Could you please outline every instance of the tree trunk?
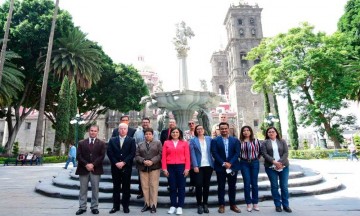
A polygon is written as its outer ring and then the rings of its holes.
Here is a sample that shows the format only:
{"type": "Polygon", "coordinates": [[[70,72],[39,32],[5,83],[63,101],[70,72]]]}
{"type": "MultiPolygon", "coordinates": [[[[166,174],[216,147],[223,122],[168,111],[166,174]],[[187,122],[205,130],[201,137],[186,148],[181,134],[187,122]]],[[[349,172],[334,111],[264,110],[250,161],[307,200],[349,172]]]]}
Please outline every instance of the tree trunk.
{"type": "Polygon", "coordinates": [[[35,137],[34,146],[34,150],[36,147],[40,148],[41,146],[43,130],[43,122],[45,106],[46,95],[48,78],[49,70],[50,66],[51,56],[53,44],[55,28],[58,10],[59,4],[59,0],[56,0],[56,2],[53,17],[51,29],[48,46],[46,62],[44,72],[41,95],[39,113],[37,123],[36,133],[35,137]]]}
{"type": "Polygon", "coordinates": [[[6,115],[6,119],[8,128],[8,134],[9,132],[7,143],[6,141],[5,147],[6,151],[10,154],[13,146],[13,144],[22,124],[27,116],[31,113],[33,109],[25,110],[24,108],[20,116],[20,107],[16,107],[14,108],[15,114],[15,123],[13,126],[12,117],[12,111],[10,106],[6,115]]]}
{"type": "MultiPolygon", "coordinates": [[[[340,143],[340,142],[337,137],[332,134],[331,130],[332,130],[330,122],[327,120],[323,113],[319,112],[319,114],[318,115],[322,123],[327,134],[334,143],[334,145],[336,149],[341,148],[340,143]]],[[[306,87],[302,87],[303,90],[309,103],[312,105],[314,105],[314,101],[313,101],[309,92],[307,88],[306,87]]]]}
{"type": "Polygon", "coordinates": [[[8,39],[10,27],[12,16],[13,10],[14,0],[11,0],[10,3],[8,15],[7,19],[5,32],[3,40],[3,43],[1,51],[0,60],[0,85],[1,85],[3,69],[5,61],[6,51],[8,39]]]}

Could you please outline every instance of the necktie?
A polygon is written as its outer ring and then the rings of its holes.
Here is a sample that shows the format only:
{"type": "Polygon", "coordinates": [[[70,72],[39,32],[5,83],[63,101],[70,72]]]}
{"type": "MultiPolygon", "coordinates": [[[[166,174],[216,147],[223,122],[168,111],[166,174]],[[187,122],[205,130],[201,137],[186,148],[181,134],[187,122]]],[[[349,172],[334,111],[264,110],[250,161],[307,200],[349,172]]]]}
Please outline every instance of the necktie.
{"type": "Polygon", "coordinates": [[[149,143],[146,143],[147,152],[148,151],[149,151],[150,148],[149,143]]]}
{"type": "Polygon", "coordinates": [[[89,145],[90,152],[94,151],[93,150],[94,143],[94,139],[92,138],[91,137],[91,141],[89,145]]]}
{"type": "Polygon", "coordinates": [[[120,138],[120,148],[122,148],[124,142],[124,138],[120,138]]]}

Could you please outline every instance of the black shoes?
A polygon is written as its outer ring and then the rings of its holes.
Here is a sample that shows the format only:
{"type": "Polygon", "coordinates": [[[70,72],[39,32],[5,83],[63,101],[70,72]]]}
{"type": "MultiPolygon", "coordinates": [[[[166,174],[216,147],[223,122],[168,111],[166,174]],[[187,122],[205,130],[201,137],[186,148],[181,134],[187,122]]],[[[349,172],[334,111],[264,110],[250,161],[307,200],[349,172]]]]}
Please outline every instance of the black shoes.
{"type": "Polygon", "coordinates": [[[141,212],[145,212],[146,211],[151,210],[151,208],[145,204],[143,208],[142,207],[141,212]]]}
{"type": "Polygon", "coordinates": [[[152,213],[156,213],[156,208],[154,204],[151,208],[150,212],[152,213]]]}
{"type": "Polygon", "coordinates": [[[129,213],[130,211],[128,207],[124,207],[123,210],[124,213],[129,213]]]}
{"type": "Polygon", "coordinates": [[[97,209],[93,209],[91,210],[92,214],[99,214],[99,210],[97,209]]]}
{"type": "Polygon", "coordinates": [[[289,208],[291,207],[283,207],[284,211],[288,213],[291,213],[293,211],[289,208]]]}
{"type": "Polygon", "coordinates": [[[85,210],[81,209],[79,209],[76,213],[76,215],[80,215],[86,212],[86,208],[85,210]]]}
{"type": "Polygon", "coordinates": [[[193,192],[194,190],[194,186],[190,186],[189,191],[189,192],[193,192]]]}
{"type": "Polygon", "coordinates": [[[119,209],[113,208],[108,212],[111,214],[115,213],[115,212],[119,211],[119,209]]]}
{"type": "Polygon", "coordinates": [[[203,212],[205,213],[209,213],[208,205],[206,204],[204,204],[203,207],[203,212]]]}
{"type": "Polygon", "coordinates": [[[198,205],[197,212],[199,214],[203,214],[203,207],[200,205],[198,205]]]}
{"type": "Polygon", "coordinates": [[[275,212],[282,212],[282,208],[280,206],[276,206],[275,210],[277,211],[275,212]]]}

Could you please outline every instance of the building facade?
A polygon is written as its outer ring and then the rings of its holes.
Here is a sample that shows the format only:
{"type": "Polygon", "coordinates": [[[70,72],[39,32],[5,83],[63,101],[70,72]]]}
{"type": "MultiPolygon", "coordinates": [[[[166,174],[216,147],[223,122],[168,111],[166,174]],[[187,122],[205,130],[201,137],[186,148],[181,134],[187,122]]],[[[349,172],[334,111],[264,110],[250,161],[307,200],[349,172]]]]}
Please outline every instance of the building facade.
{"type": "Polygon", "coordinates": [[[251,87],[253,83],[248,74],[251,67],[256,64],[259,60],[251,61],[245,59],[248,52],[253,48],[259,45],[263,37],[261,19],[261,13],[262,9],[257,5],[253,6],[240,3],[238,6],[231,5],[225,17],[224,22],[227,33],[227,44],[225,50],[214,52],[211,58],[212,70],[212,79],[213,91],[228,94],[231,108],[236,114],[236,122],[238,126],[249,125],[254,129],[255,133],[260,130],[260,125],[262,121],[264,112],[264,102],[263,95],[252,91],[251,87]]]}

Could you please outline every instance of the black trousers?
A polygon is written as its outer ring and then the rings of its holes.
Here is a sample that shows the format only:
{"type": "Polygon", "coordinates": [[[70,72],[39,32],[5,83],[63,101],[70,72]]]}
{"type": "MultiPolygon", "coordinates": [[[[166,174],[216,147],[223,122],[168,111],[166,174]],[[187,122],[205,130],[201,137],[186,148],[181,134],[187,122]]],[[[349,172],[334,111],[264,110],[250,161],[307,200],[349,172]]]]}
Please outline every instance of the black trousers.
{"type": "Polygon", "coordinates": [[[122,192],[122,198],[121,203],[124,209],[129,207],[130,193],[130,188],[131,174],[132,170],[131,167],[126,167],[122,169],[118,169],[117,167],[113,166],[112,165],[111,169],[113,185],[113,198],[112,196],[113,202],[113,208],[118,209],[120,209],[120,192],[122,192]]]}
{"type": "Polygon", "coordinates": [[[210,183],[211,175],[212,177],[213,168],[209,166],[205,166],[207,167],[200,167],[199,169],[199,173],[195,173],[194,171],[195,189],[196,195],[197,205],[208,204],[208,200],[210,183]]]}

